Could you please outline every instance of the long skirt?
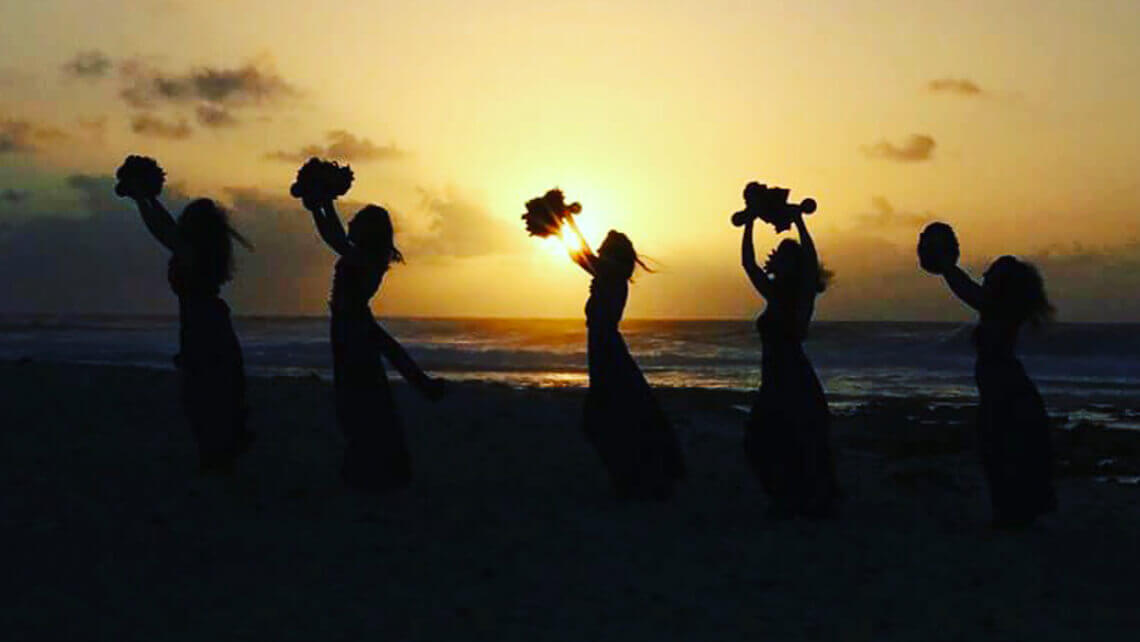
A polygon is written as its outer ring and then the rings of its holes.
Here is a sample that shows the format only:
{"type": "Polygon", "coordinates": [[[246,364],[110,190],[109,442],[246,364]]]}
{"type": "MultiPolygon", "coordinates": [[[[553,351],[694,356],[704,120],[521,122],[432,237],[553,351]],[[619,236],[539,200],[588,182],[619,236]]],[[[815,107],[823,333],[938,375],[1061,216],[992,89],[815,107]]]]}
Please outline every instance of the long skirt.
{"type": "Polygon", "coordinates": [[[334,359],[334,381],[336,416],[346,442],[341,473],[347,485],[364,491],[379,492],[408,487],[412,478],[411,461],[404,434],[378,347],[371,338],[373,321],[370,317],[338,316],[334,314],[331,326],[331,336],[334,359]]]}
{"type": "Polygon", "coordinates": [[[755,399],[746,428],[744,449],[752,469],[772,501],[771,511],[774,516],[789,517],[797,515],[816,518],[832,515],[837,507],[839,493],[830,441],[831,416],[820,384],[809,362],[805,357],[786,360],[765,366],[764,381],[755,399]]]}
{"type": "Polygon", "coordinates": [[[200,464],[203,470],[223,470],[232,465],[233,460],[245,452],[254,436],[246,427],[248,413],[242,351],[233,328],[228,306],[219,298],[205,298],[199,300],[183,301],[181,307],[180,354],[174,358],[180,374],[182,403],[198,447],[200,464]]]}
{"type": "Polygon", "coordinates": [[[995,524],[1026,524],[1040,515],[1057,509],[1057,500],[1052,481],[1053,456],[1050,440],[1048,416],[1041,395],[1026,374],[1021,363],[1015,359],[979,361],[976,372],[981,400],[978,413],[977,430],[979,453],[988,483],[995,524]]]}
{"type": "Polygon", "coordinates": [[[621,337],[591,337],[590,356],[590,384],[583,410],[583,430],[602,461],[616,495],[623,499],[666,499],[672,496],[675,483],[685,477],[685,465],[677,436],[621,337]]]}

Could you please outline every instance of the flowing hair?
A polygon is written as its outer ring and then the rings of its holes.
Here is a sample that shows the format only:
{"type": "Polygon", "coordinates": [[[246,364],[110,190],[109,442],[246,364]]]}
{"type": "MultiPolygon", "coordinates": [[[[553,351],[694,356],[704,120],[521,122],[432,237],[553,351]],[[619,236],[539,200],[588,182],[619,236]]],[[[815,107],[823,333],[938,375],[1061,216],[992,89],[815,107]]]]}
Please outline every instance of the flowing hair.
{"type": "Polygon", "coordinates": [[[370,204],[361,209],[353,218],[349,224],[348,235],[353,244],[372,257],[386,269],[392,263],[404,263],[404,256],[394,243],[394,229],[389,212],[380,206],[370,204]]]}
{"type": "Polygon", "coordinates": [[[1032,326],[1037,327],[1051,320],[1055,313],[1055,309],[1048,299],[1045,289],[1043,279],[1035,266],[1012,256],[1007,255],[996,259],[985,272],[983,284],[986,300],[986,311],[995,316],[1020,323],[1027,322],[1032,326]]]}
{"type": "Polygon", "coordinates": [[[227,211],[209,198],[199,198],[186,205],[177,221],[180,236],[187,243],[194,257],[194,269],[207,282],[220,285],[232,279],[234,269],[232,241],[236,241],[248,250],[253,250],[252,244],[231,226],[227,211]]]}
{"type": "Polygon", "coordinates": [[[646,272],[655,272],[645,262],[642,256],[638,254],[629,238],[625,234],[611,229],[597,251],[601,270],[612,270],[615,275],[627,280],[631,280],[635,270],[638,266],[646,272]]]}
{"type": "MultiPolygon", "coordinates": [[[[764,269],[771,276],[775,276],[776,285],[778,289],[796,292],[796,288],[786,287],[799,282],[804,270],[804,252],[802,246],[796,241],[792,239],[785,239],[770,253],[764,269]],[[791,267],[791,272],[786,274],[772,275],[768,267],[777,256],[785,256],[789,259],[788,263],[791,267]]],[[[817,270],[818,280],[815,286],[816,293],[823,293],[829,286],[834,276],[833,272],[825,267],[823,263],[819,261],[817,270]]]]}

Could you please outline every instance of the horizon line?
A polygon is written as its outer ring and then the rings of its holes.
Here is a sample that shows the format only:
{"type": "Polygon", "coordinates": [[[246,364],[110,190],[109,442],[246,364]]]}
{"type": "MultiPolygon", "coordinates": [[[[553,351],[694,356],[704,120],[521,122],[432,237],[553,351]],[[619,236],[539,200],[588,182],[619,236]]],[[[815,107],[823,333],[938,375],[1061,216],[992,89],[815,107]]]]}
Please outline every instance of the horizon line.
{"type": "MultiPolygon", "coordinates": [[[[0,322],[9,319],[82,319],[151,319],[178,320],[178,314],[162,313],[55,312],[0,312],[0,322]]],[[[376,315],[376,319],[418,321],[532,321],[585,322],[583,317],[503,316],[423,315],[382,315],[376,315]]],[[[862,319],[858,318],[836,319],[812,319],[822,323],[915,323],[938,324],[976,324],[976,320],[893,318],[862,319]]],[[[684,317],[655,317],[637,316],[623,318],[623,321],[640,322],[723,322],[732,321],[751,322],[756,316],[684,317]]],[[[233,319],[327,320],[329,314],[234,314],[233,319]]],[[[1083,320],[1055,320],[1052,324],[1082,324],[1117,325],[1140,324],[1140,319],[1095,321],[1083,320]]]]}

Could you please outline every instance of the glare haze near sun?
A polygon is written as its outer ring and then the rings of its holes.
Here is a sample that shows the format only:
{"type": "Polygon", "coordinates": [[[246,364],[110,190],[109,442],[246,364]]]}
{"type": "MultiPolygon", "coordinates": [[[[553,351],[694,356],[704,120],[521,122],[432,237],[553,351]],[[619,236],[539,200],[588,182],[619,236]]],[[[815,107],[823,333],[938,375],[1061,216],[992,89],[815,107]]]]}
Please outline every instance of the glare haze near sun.
{"type": "MultiPolygon", "coordinates": [[[[1020,255],[1040,265],[1063,320],[1140,320],[1140,20],[1140,2],[981,2],[419,2],[164,1],[0,2],[0,312],[170,312],[162,260],[132,209],[109,194],[109,176],[129,152],[154,156],[167,168],[170,196],[212,196],[227,204],[258,252],[239,256],[238,275],[225,294],[238,314],[323,314],[333,260],[287,187],[309,153],[351,163],[357,180],[341,209],[345,218],[364,202],[390,207],[408,263],[391,272],[374,306],[384,315],[580,317],[589,278],[570,262],[561,242],[528,238],[519,217],[526,201],[556,186],[584,207],[578,223],[595,247],[610,228],[625,232],[658,271],[636,277],[627,317],[749,317],[762,307],[739,268],[739,231],[728,222],[749,179],[781,185],[821,205],[807,220],[836,281],[818,304],[822,319],[965,319],[938,281],[918,271],[912,247],[925,222],[947,220],[959,231],[966,266],[975,273],[1000,253],[1020,255]]],[[[757,229],[757,250],[765,254],[780,239],[768,229],[757,229]]]]}

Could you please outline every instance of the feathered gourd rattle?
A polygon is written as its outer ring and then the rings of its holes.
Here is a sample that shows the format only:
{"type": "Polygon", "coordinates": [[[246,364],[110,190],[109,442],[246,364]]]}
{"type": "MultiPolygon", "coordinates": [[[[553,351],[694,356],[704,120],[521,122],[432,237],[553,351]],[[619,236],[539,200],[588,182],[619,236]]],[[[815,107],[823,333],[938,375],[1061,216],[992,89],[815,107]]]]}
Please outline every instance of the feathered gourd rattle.
{"type": "Polygon", "coordinates": [[[747,184],[743,192],[746,208],[731,215],[731,221],[734,226],[743,226],[751,220],[758,218],[772,225],[781,232],[790,228],[796,213],[812,214],[818,206],[813,198],[805,198],[799,203],[788,203],[789,189],[767,186],[754,181],[747,184]]]}

